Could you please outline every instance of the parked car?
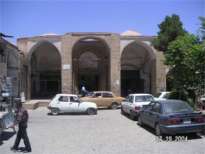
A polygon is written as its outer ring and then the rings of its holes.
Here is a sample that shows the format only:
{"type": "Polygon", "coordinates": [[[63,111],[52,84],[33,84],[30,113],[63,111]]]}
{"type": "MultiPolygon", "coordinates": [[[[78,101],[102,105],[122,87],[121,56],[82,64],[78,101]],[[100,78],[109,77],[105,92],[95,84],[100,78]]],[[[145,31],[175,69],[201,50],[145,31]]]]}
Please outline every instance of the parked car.
{"type": "Polygon", "coordinates": [[[167,91],[163,91],[163,92],[158,93],[155,98],[155,100],[165,100],[170,98],[170,95],[171,93],[167,91]]]}
{"type": "Polygon", "coordinates": [[[97,113],[97,107],[95,103],[86,101],[81,101],[77,95],[69,94],[57,94],[51,101],[48,106],[48,108],[54,116],[60,113],[86,113],[90,115],[98,114],[97,113]]]}
{"type": "Polygon", "coordinates": [[[157,136],[163,135],[166,134],[174,135],[182,133],[193,133],[202,132],[205,127],[205,119],[204,115],[200,112],[195,112],[186,102],[179,100],[162,100],[158,101],[154,101],[150,103],[150,104],[143,107],[142,109],[139,113],[138,122],[139,125],[147,125],[155,129],[155,132],[157,136]]]}
{"type": "Polygon", "coordinates": [[[127,114],[131,117],[130,118],[134,120],[135,119],[138,117],[138,114],[143,105],[147,105],[148,104],[155,99],[154,98],[151,94],[130,94],[123,102],[122,100],[121,109],[121,113],[123,114],[127,114]]]}
{"type": "Polygon", "coordinates": [[[107,107],[113,109],[117,109],[119,105],[121,105],[122,100],[124,99],[123,97],[119,97],[115,96],[112,92],[108,91],[94,91],[92,95],[91,96],[83,97],[80,99],[84,101],[88,101],[95,102],[97,105],[97,107],[107,107]]]}
{"type": "Polygon", "coordinates": [[[203,95],[202,97],[201,95],[200,101],[204,103],[205,103],[205,95],[203,95]]]}

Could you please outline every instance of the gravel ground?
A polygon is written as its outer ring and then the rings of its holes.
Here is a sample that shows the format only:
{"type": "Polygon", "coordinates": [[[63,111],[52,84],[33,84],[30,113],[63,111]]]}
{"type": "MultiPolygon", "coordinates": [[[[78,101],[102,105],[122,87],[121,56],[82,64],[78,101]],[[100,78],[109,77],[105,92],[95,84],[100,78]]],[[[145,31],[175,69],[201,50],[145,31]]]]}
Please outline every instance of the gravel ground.
{"type": "MultiPolygon", "coordinates": [[[[147,128],[143,128],[137,125],[136,122],[120,114],[120,110],[99,110],[97,115],[92,116],[84,115],[67,115],[51,116],[47,115],[48,111],[46,108],[38,108],[37,110],[29,111],[30,117],[28,130],[28,134],[31,142],[33,154],[176,154],[205,154],[205,136],[188,135],[188,141],[175,142],[173,141],[159,141],[153,133],[152,129],[147,128]]],[[[7,130],[4,135],[5,139],[0,147],[0,154],[10,154],[15,153],[9,150],[13,144],[16,136],[11,134],[12,130],[7,130]]],[[[20,146],[23,146],[22,141],[20,146]]]]}

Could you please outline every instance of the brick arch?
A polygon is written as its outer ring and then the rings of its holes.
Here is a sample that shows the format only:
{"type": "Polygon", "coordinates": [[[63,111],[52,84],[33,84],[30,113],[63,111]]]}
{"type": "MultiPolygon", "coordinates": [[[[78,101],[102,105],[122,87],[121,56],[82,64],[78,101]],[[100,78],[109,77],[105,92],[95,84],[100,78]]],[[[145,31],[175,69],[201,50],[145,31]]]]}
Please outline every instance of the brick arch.
{"type": "Polygon", "coordinates": [[[29,80],[28,78],[29,84],[28,82],[29,87],[30,95],[29,93],[30,98],[48,98],[52,97],[57,93],[61,92],[61,55],[57,47],[48,41],[39,41],[31,48],[27,56],[28,66],[29,80]]]}
{"type": "Polygon", "coordinates": [[[72,68],[73,88],[75,93],[80,91],[80,86],[81,88],[82,84],[87,84],[88,90],[110,90],[110,49],[106,41],[101,38],[93,36],[87,36],[78,39],[73,46],[72,51],[72,68]],[[90,69],[86,69],[92,72],[89,72],[91,73],[82,70],[79,64],[79,60],[82,54],[86,54],[87,53],[91,53],[95,55],[96,55],[97,59],[98,66],[97,70],[93,71],[90,69]],[[91,85],[95,86],[93,87],[93,89],[91,85]]]}
{"type": "Polygon", "coordinates": [[[156,59],[156,57],[154,52],[151,47],[140,41],[136,40],[132,42],[127,44],[123,49],[121,53],[120,63],[121,65],[121,94],[125,96],[130,93],[154,93],[153,90],[156,73],[155,75],[156,59]]]}

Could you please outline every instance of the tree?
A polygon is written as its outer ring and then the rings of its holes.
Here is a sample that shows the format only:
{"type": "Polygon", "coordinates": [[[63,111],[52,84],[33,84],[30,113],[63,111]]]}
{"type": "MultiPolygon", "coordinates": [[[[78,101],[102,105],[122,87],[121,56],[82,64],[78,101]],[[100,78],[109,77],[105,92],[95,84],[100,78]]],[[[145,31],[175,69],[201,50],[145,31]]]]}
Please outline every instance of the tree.
{"type": "Polygon", "coordinates": [[[166,16],[164,21],[159,25],[160,30],[156,39],[155,38],[153,42],[154,47],[160,51],[167,51],[167,48],[170,42],[174,41],[178,36],[182,36],[187,32],[183,29],[183,25],[178,15],[173,14],[170,18],[170,16],[166,16]]]}
{"type": "Polygon", "coordinates": [[[188,92],[190,96],[191,93],[197,95],[200,88],[199,88],[201,84],[201,77],[205,72],[204,68],[205,66],[205,50],[204,46],[200,43],[197,37],[193,35],[191,35],[187,33],[186,35],[180,36],[174,41],[172,41],[169,45],[167,50],[165,53],[165,64],[166,64],[170,67],[171,71],[171,75],[173,90],[180,92],[188,92]]]}

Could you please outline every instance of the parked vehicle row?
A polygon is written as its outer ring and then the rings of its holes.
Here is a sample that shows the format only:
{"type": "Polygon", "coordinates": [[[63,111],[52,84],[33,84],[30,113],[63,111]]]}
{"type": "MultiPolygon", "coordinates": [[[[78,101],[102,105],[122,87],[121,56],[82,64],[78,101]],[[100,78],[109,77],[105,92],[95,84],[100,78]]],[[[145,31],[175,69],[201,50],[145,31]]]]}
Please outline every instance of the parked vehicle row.
{"type": "Polygon", "coordinates": [[[90,115],[97,114],[97,108],[101,107],[105,107],[113,109],[117,109],[121,104],[121,101],[125,98],[115,96],[112,92],[106,91],[95,91],[97,92],[93,92],[90,96],[80,98],[76,95],[70,94],[58,94],[53,98],[49,104],[48,108],[54,116],[60,113],[79,113],[81,112],[86,113],[90,115]]]}
{"type": "Polygon", "coordinates": [[[155,131],[156,135],[160,136],[166,134],[174,135],[180,133],[195,133],[199,132],[204,131],[205,127],[205,116],[201,112],[197,112],[193,110],[191,106],[190,106],[185,102],[180,100],[162,99],[156,99],[150,94],[131,94],[125,99],[122,97],[116,97],[112,92],[104,91],[98,91],[89,96],[80,99],[77,95],[69,94],[57,94],[52,100],[49,104],[48,108],[54,116],[60,113],[86,113],[90,115],[96,115],[99,107],[106,107],[110,108],[115,109],[121,104],[121,113],[124,114],[129,115],[131,119],[138,119],[138,124],[142,126],[142,125],[146,125],[153,128],[155,131]]]}

